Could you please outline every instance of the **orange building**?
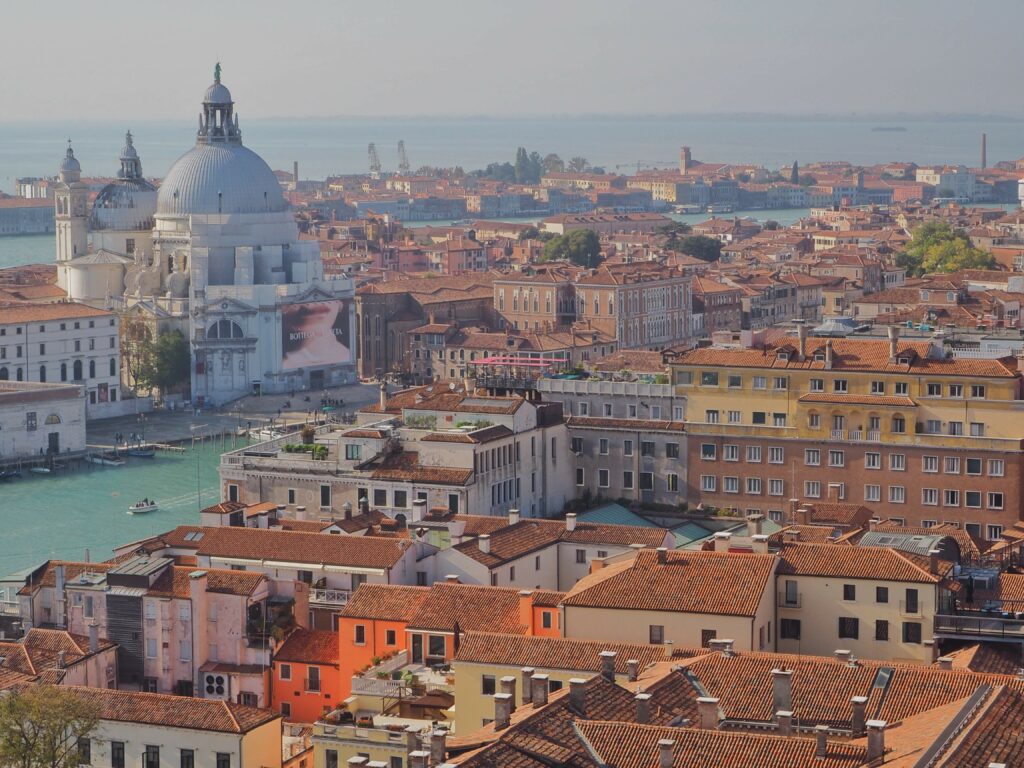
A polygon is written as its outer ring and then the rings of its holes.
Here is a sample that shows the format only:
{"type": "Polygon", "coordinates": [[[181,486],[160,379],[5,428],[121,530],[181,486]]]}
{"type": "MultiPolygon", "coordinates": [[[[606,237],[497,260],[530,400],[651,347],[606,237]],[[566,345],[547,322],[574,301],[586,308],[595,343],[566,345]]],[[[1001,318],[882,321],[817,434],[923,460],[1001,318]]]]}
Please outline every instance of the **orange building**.
{"type": "Polygon", "coordinates": [[[324,712],[335,708],[342,699],[336,637],[333,631],[300,629],[293,632],[275,653],[272,663],[271,686],[272,707],[287,720],[302,723],[314,723],[324,712]]]}

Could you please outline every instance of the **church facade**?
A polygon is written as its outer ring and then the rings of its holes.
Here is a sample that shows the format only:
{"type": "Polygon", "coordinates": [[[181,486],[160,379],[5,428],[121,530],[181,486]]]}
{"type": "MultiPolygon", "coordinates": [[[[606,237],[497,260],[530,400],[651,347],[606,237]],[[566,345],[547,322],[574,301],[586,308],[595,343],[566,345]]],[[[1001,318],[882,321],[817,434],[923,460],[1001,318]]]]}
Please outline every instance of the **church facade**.
{"type": "Polygon", "coordinates": [[[117,180],[102,190],[87,212],[88,191],[80,179],[81,170],[70,146],[61,167],[59,188],[55,192],[58,280],[71,299],[117,309],[135,323],[148,323],[156,334],[176,327],[189,339],[192,355],[191,391],[195,403],[218,405],[254,391],[277,392],[334,386],[355,380],[354,286],[350,278],[325,279],[317,241],[300,241],[293,214],[274,173],[261,157],[243,145],[231,93],[221,82],[219,64],[212,84],[204,94],[195,145],[175,162],[157,189],[142,177],[141,162],[128,133],[117,180]]]}

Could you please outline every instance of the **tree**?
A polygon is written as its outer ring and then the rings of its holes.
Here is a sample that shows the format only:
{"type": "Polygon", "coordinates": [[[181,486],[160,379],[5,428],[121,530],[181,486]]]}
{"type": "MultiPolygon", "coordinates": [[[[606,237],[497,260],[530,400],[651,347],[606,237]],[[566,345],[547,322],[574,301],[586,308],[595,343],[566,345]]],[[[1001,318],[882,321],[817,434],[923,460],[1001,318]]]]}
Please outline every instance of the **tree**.
{"type": "Polygon", "coordinates": [[[175,330],[171,332],[159,335],[157,339],[146,344],[142,353],[144,357],[138,381],[139,385],[149,389],[159,389],[164,392],[172,390],[186,383],[189,378],[191,358],[188,342],[180,331],[175,330]]]}
{"type": "Polygon", "coordinates": [[[682,253],[689,255],[704,261],[711,262],[718,261],[720,257],[723,244],[718,240],[711,237],[700,235],[692,235],[684,238],[680,243],[678,250],[682,253]]]}
{"type": "Polygon", "coordinates": [[[557,173],[564,172],[565,168],[565,164],[559,156],[553,152],[544,157],[542,162],[544,171],[546,173],[557,173]]]}
{"type": "Polygon", "coordinates": [[[799,174],[798,165],[797,161],[794,161],[792,167],[790,178],[790,183],[795,185],[800,183],[800,179],[799,174]]]}
{"type": "Polygon", "coordinates": [[[955,231],[947,222],[937,221],[928,221],[913,230],[911,240],[903,251],[897,255],[895,260],[897,265],[907,270],[908,275],[919,276],[925,273],[942,272],[952,272],[964,269],[992,269],[995,265],[995,260],[992,254],[973,247],[965,236],[955,231]]]}
{"type": "Polygon", "coordinates": [[[586,171],[590,166],[586,158],[579,156],[571,158],[567,167],[569,171],[578,173],[586,171]]]}
{"type": "Polygon", "coordinates": [[[763,224],[763,229],[767,231],[775,231],[780,229],[780,225],[778,221],[769,219],[763,224]]]}
{"type": "Polygon", "coordinates": [[[657,233],[666,237],[664,247],[669,250],[678,251],[681,242],[682,236],[690,233],[692,229],[690,225],[684,222],[672,221],[657,228],[657,233]]]}
{"type": "Polygon", "coordinates": [[[579,229],[554,238],[546,243],[544,250],[544,260],[549,261],[554,260],[567,259],[577,265],[589,268],[595,267],[601,262],[600,243],[597,233],[593,230],[579,229]]]}
{"type": "Polygon", "coordinates": [[[10,690],[0,697],[0,765],[16,768],[79,768],[79,740],[88,737],[95,729],[99,719],[99,709],[92,701],[71,689],[48,685],[36,685],[10,690]]]}
{"type": "Polygon", "coordinates": [[[152,335],[149,324],[142,318],[127,315],[122,318],[120,346],[122,363],[128,375],[130,383],[133,388],[139,387],[149,375],[149,366],[151,365],[152,335]]]}

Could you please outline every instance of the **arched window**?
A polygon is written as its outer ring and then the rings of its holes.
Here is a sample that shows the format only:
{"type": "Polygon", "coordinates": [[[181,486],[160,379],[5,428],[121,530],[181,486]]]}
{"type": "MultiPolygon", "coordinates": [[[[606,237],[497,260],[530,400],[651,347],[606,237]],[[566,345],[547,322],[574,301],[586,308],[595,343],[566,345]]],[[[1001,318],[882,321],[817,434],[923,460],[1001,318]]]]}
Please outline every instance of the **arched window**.
{"type": "Polygon", "coordinates": [[[221,319],[210,327],[207,332],[207,339],[227,339],[234,338],[239,339],[245,337],[241,328],[237,323],[225,319],[221,319]]]}
{"type": "Polygon", "coordinates": [[[83,368],[81,360],[76,360],[73,364],[73,379],[80,382],[83,378],[83,368]]]}
{"type": "Polygon", "coordinates": [[[45,425],[55,425],[61,423],[61,419],[59,415],[54,413],[47,416],[45,420],[45,425]]]}
{"type": "Polygon", "coordinates": [[[67,363],[61,363],[60,376],[60,380],[63,382],[67,381],[67,363]]]}
{"type": "Polygon", "coordinates": [[[23,379],[23,369],[19,367],[19,368],[16,369],[16,380],[18,381],[22,381],[23,379]]]}
{"type": "Polygon", "coordinates": [[[89,360],[89,378],[93,380],[96,376],[96,371],[95,360],[89,360]]]}
{"type": "Polygon", "coordinates": [[[109,376],[113,377],[116,376],[116,362],[115,358],[111,358],[109,362],[109,376]]]}
{"type": "Polygon", "coordinates": [[[47,373],[45,364],[39,367],[39,381],[42,383],[46,383],[47,379],[47,373]]]}
{"type": "Polygon", "coordinates": [[[0,367],[0,381],[4,381],[9,380],[9,370],[5,367],[0,367]]]}

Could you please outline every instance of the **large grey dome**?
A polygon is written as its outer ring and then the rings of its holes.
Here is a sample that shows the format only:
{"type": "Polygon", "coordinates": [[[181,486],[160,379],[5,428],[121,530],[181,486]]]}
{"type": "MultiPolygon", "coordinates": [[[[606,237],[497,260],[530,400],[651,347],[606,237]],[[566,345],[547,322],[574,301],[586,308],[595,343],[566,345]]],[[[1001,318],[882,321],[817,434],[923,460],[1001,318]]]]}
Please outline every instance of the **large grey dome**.
{"type": "Polygon", "coordinates": [[[222,214],[278,212],[287,210],[288,206],[277,178],[263,159],[239,143],[198,144],[175,162],[160,186],[157,207],[157,215],[222,214]]]}

